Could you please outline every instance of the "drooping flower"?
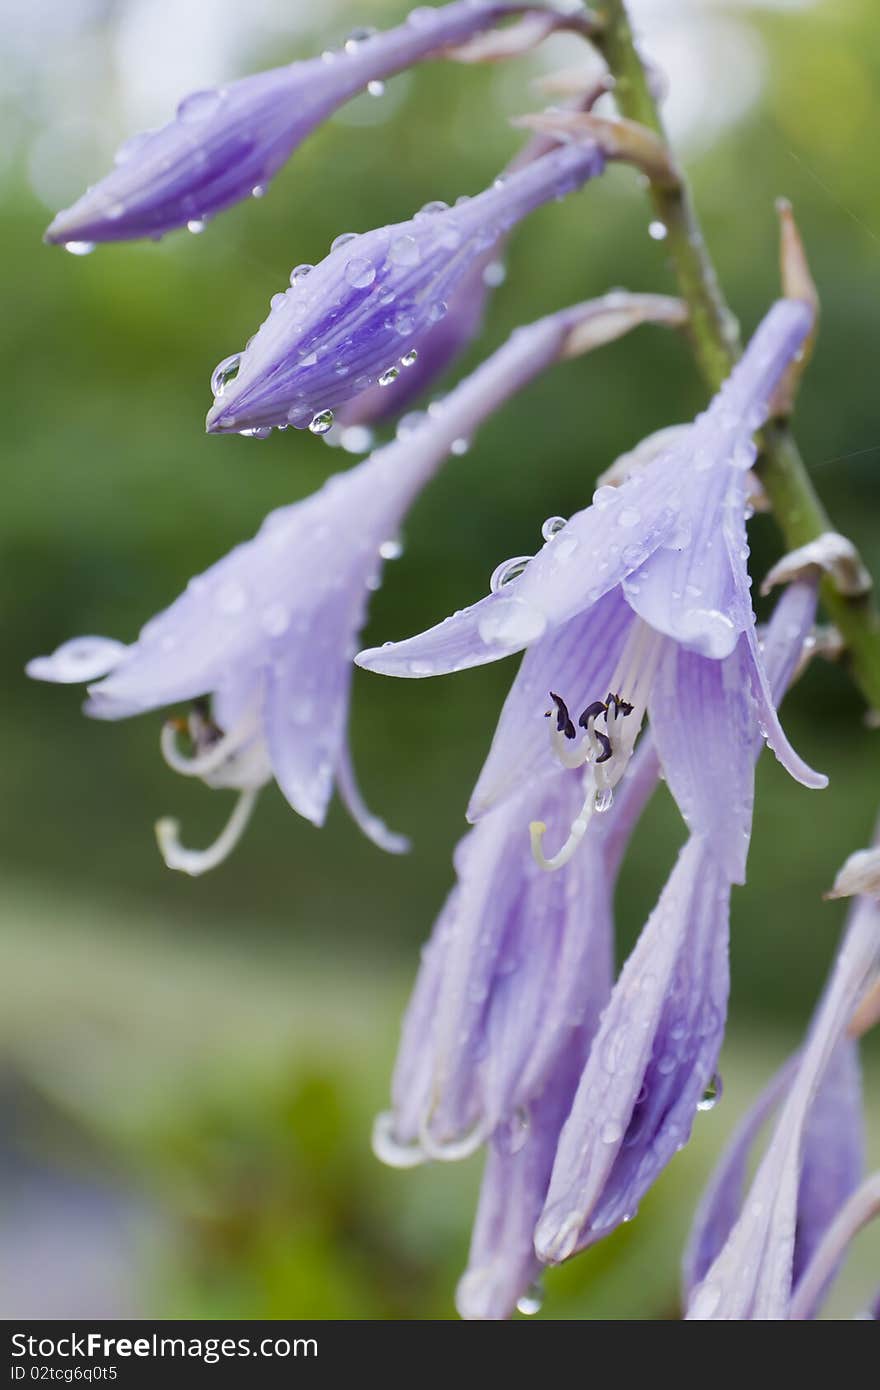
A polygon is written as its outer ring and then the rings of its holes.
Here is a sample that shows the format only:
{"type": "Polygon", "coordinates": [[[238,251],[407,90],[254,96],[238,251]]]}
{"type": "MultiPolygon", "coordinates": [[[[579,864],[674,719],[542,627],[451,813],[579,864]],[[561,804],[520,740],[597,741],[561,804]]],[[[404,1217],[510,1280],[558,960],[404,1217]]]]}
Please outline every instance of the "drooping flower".
{"type": "Polygon", "coordinates": [[[580,304],[521,329],[413,429],[307,499],[271,513],[254,539],[238,547],[202,575],[129,646],[101,638],[79,638],[30,663],[29,674],[41,680],[93,682],[86,711],[98,718],[119,718],[210,694],[211,709],[196,705],[186,725],[194,751],[186,756],[177,745],[177,724],[166,725],[161,743],[167,760],[177,771],[241,792],[232,820],[210,851],[182,850],[174,822],[160,822],[160,841],[168,864],[195,875],[223,859],[243,830],[259,788],[274,777],[294,809],[317,825],[323,823],[334,782],[362,828],[387,849],[403,848],[361,804],[348,758],[346,729],[353,654],[371,590],[376,586],[383,558],[397,551],[396,535],[409,504],[450,452],[513,393],[558,357],[582,351],[651,318],[674,322],[678,303],[651,295],[580,304]]]}
{"type": "Polygon", "coordinates": [[[509,16],[523,13],[538,16],[525,35],[535,43],[557,28],[589,29],[585,16],[535,4],[496,3],[492,0],[460,0],[438,8],[420,7],[404,23],[384,33],[357,29],[340,50],[241,79],[222,88],[194,92],[180,101],[175,118],[167,126],[135,136],[117,154],[115,167],[68,209],[58,214],[46,232],[46,241],[65,244],[80,252],[95,243],[155,236],[188,224],[192,231],[201,230],[206,220],[233,203],[261,193],[291,154],[318,125],[354,95],[425,58],[439,57],[509,16]]]}
{"type": "MultiPolygon", "coordinates": [[[[771,1086],[736,1136],[702,1204],[686,1261],[687,1317],[698,1320],[786,1320],[812,1317],[858,1223],[852,1220],[854,1211],[870,1216],[872,1188],[854,1189],[861,1167],[860,1087],[854,1045],[846,1030],[880,960],[880,908],[875,900],[864,898],[856,901],[829,981],[800,1054],[771,1086]],[[779,1115],[763,1158],[746,1196],[742,1196],[747,1158],[761,1120],[778,1100],[779,1115]]],[[[873,1179],[873,1209],[877,1209],[877,1178],[873,1179]]]]}
{"type": "MultiPolygon", "coordinates": [[[[418,341],[417,360],[391,382],[381,386],[376,382],[341,405],[334,413],[336,426],[341,430],[351,427],[364,427],[375,421],[399,414],[437,382],[476,337],[480,329],[490,291],[503,283],[505,272],[503,260],[507,237],[503,232],[474,261],[447,301],[447,313],[430,327],[418,341]]],[[[553,149],[558,142],[550,136],[538,133],[534,135],[507,166],[503,177],[529,165],[553,149]]],[[[590,92],[579,104],[584,105],[595,98],[597,92],[590,92]]],[[[363,438],[366,432],[362,430],[349,438],[363,438]]],[[[327,442],[337,442],[328,434],[327,442]]]]}
{"type": "MultiPolygon", "coordinates": [[[[595,1242],[635,1214],[641,1198],[689,1137],[697,1111],[712,1107],[721,1089],[716,1070],[725,1027],[729,981],[728,947],[731,877],[713,850],[711,833],[693,834],[684,847],[655,908],[616,983],[593,1043],[559,1142],[545,1207],[536,1231],[536,1250],[542,1259],[555,1263],[595,1242]]],[[[793,585],[777,606],[765,635],[763,658],[774,700],[780,700],[797,664],[815,617],[816,583],[793,585]]],[[[735,653],[719,663],[723,685],[742,679],[735,653]]],[[[751,758],[760,752],[760,735],[752,731],[751,758]]]]}
{"type": "Polygon", "coordinates": [[[573,190],[604,169],[604,156],[595,142],[558,147],[476,196],[453,206],[430,204],[409,221],[336,239],[329,254],[316,267],[299,267],[292,273],[290,288],[273,298],[270,314],[243,352],[219,364],[212,380],[216,400],[206,419],[209,433],[252,431],[290,425],[322,433],[331,426],[334,408],[374,384],[387,385],[418,361],[419,342],[447,312],[449,298],[476,262],[512,225],[544,202],[573,190]]]}
{"type": "Polygon", "coordinates": [[[511,691],[471,807],[477,815],[531,774],[546,757],[544,713],[548,690],[558,692],[559,718],[550,734],[562,765],[582,768],[583,803],[561,850],[545,857],[540,822],[532,828],[536,855],[547,868],[559,867],[576,850],[594,811],[606,809],[631,756],[646,711],[667,780],[692,833],[705,834],[726,876],[735,882],[743,879],[751,823],[754,733],[759,727],[780,761],[804,786],[821,787],[827,780],[810,769],[791,748],[778,721],[756,632],[747,565],[746,478],[756,454],[752,433],[762,422],[778,379],[810,328],[811,313],[803,303],[782,300],[766,315],[739,364],[708,409],[667,452],[621,486],[598,489],[591,505],[550,538],[514,581],[497,586],[487,597],[419,636],[359,653],[357,664],[391,675],[421,677],[472,667],[530,647],[522,667],[526,675],[511,691]],[[603,680],[586,687],[578,675],[582,651],[599,646],[606,656],[603,680]],[[546,634],[553,634],[552,665],[534,659],[534,644],[546,634]]]}

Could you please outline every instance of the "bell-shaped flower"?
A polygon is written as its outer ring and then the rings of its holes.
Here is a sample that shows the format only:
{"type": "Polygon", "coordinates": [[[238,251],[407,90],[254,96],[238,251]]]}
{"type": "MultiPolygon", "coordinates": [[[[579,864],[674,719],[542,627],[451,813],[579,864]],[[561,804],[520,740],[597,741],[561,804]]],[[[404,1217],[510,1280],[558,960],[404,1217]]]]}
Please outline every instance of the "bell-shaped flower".
{"type": "Polygon", "coordinates": [[[419,636],[359,653],[358,664],[386,674],[421,677],[472,667],[529,647],[522,678],[511,693],[471,806],[477,815],[533,772],[544,753],[547,690],[555,692],[561,718],[550,726],[558,760],[583,772],[583,803],[562,848],[548,859],[542,847],[543,825],[532,827],[536,856],[548,868],[558,867],[575,851],[594,811],[606,809],[630,759],[646,711],[668,783],[693,834],[706,835],[726,877],[742,881],[751,825],[754,732],[758,729],[792,775],[809,787],[826,785],[792,750],[778,721],[755,628],[747,564],[746,493],[748,474],[757,452],[752,435],[765,417],[775,386],[810,329],[811,311],[799,301],[780,301],[759,326],[742,359],[705,413],[662,455],[618,487],[600,487],[589,507],[552,532],[535,558],[498,571],[490,595],[419,636]],[[588,685],[580,676],[582,653],[599,647],[606,654],[602,679],[588,685]]]}
{"type": "Polygon", "coordinates": [[[812,1317],[853,1233],[880,1205],[878,1178],[853,1191],[862,1164],[858,1069],[851,1040],[847,1036],[857,1005],[873,979],[880,957],[880,909],[875,899],[859,899],[851,914],[834,967],[801,1053],[759,1103],[756,1114],[745,1122],[701,1206],[686,1263],[687,1317],[698,1320],[781,1320],[812,1317]],[[771,1109],[777,1094],[780,1112],[763,1158],[745,1198],[742,1194],[747,1156],[763,1113],[771,1109]]]}
{"type": "Polygon", "coordinates": [[[217,844],[203,853],[180,848],[174,822],[159,822],[160,842],[168,863],[190,873],[201,873],[226,855],[245,826],[258,789],[273,776],[294,808],[317,825],[323,823],[334,782],[364,830],[388,849],[403,847],[362,807],[347,754],[346,729],[353,654],[371,590],[377,586],[383,558],[400,550],[395,538],[409,505],[446,457],[512,394],[557,359],[600,344],[649,319],[675,322],[679,304],[659,296],[618,296],[574,306],[519,330],[415,427],[353,469],[330,480],[317,494],[272,513],[254,539],[238,547],[201,576],[129,646],[102,638],[79,638],[30,663],[29,674],[44,681],[94,681],[86,711],[98,718],[119,718],[170,704],[213,696],[210,712],[198,705],[181,731],[174,722],[163,732],[163,752],[175,770],[242,793],[232,819],[217,844]],[[178,731],[189,732],[192,754],[183,754],[176,740],[178,731]]]}
{"type": "MultiPolygon", "coordinates": [[[[713,1105],[721,1088],[716,1069],[725,1027],[729,981],[728,952],[730,879],[705,833],[690,837],[610,996],[561,1136],[545,1207],[536,1234],[536,1251],[546,1262],[558,1262],[599,1239],[635,1214],[641,1199],[677,1151],[688,1141],[696,1113],[713,1105]]],[[[763,658],[774,699],[780,700],[801,655],[815,615],[816,583],[800,583],[787,591],[778,605],[765,636],[763,658]]],[[[740,679],[736,652],[718,664],[723,684],[740,679]]],[[[751,735],[750,756],[755,759],[762,743],[756,729],[751,735]]]]}
{"type": "Polygon", "coordinates": [[[449,298],[488,248],[516,222],[543,203],[567,193],[603,170],[605,158],[595,143],[560,146],[471,199],[454,205],[430,204],[409,221],[339,238],[318,266],[300,266],[292,272],[290,288],[273,297],[270,314],[243,351],[219,364],[211,381],[216,400],[206,419],[209,433],[247,432],[289,425],[322,433],[332,425],[334,408],[376,383],[386,387],[417,363],[420,340],[447,314],[449,298]]]}
{"type": "Polygon", "coordinates": [[[46,241],[65,244],[79,254],[98,243],[154,236],[185,225],[199,232],[208,218],[248,196],[262,196],[268,183],[297,147],[327,116],[364,89],[380,92],[382,80],[424,59],[442,56],[511,15],[533,16],[522,37],[536,43],[556,28],[588,29],[584,16],[534,4],[496,3],[492,0],[457,0],[440,8],[417,7],[406,22],[382,34],[363,29],[353,32],[340,50],[241,79],[221,88],[197,91],[182,99],[170,124],[134,137],[119,150],[114,168],[71,207],[57,215],[46,233],[46,241]]]}
{"type": "Polygon", "coordinates": [[[392,1085],[393,1111],[378,1117],[373,1143],[379,1158],[402,1167],[428,1158],[459,1159],[504,1128],[513,1147],[526,1138],[528,1107],[552,1082],[564,1057],[577,1053],[582,1059],[609,991],[612,948],[611,901],[615,877],[626,841],[657,780],[657,762],[649,743],[628,777],[612,813],[595,826],[582,854],[561,875],[544,875],[535,864],[521,830],[525,813],[571,810],[579,795],[577,778],[562,768],[497,808],[467,835],[455,852],[456,881],[428,942],[405,1022],[392,1085]]]}

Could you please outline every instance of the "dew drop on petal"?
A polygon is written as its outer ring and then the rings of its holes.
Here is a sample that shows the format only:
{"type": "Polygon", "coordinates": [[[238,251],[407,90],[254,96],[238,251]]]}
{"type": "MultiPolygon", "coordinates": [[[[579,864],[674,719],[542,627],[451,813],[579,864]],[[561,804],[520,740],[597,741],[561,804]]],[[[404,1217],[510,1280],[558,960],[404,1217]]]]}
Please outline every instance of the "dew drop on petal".
{"type": "Polygon", "coordinates": [[[210,383],[212,392],[215,398],[219,398],[230,381],[234,380],[238,373],[242,354],[236,353],[225,358],[216,366],[212,374],[210,383]]]}
{"type": "Polygon", "coordinates": [[[609,1120],[603,1126],[600,1133],[601,1141],[606,1144],[613,1144],[618,1142],[621,1138],[623,1133],[621,1125],[617,1121],[609,1120]]]}
{"type": "Polygon", "coordinates": [[[415,364],[418,358],[418,352],[415,348],[411,349],[402,356],[400,360],[401,366],[408,368],[415,364]]]}
{"type": "Polygon", "coordinates": [[[506,586],[520,577],[533,557],[524,555],[511,558],[500,563],[492,573],[489,584],[490,592],[496,593],[506,586]]]}
{"type": "Polygon", "coordinates": [[[722,1078],[719,1073],[715,1073],[706,1087],[696,1107],[698,1111],[705,1112],[714,1108],[722,1096],[723,1088],[722,1078]]]}
{"type": "Polygon", "coordinates": [[[596,812],[601,813],[607,812],[611,807],[613,803],[613,790],[610,788],[603,788],[597,792],[595,799],[594,806],[596,812]]]}
{"type": "Polygon", "coordinates": [[[378,98],[384,95],[385,90],[385,86],[384,82],[378,79],[373,79],[367,83],[367,91],[370,96],[378,98]]]}
{"type": "Polygon", "coordinates": [[[513,650],[538,639],[546,631],[547,619],[540,609],[515,597],[500,599],[483,613],[478,624],[479,635],[485,643],[513,650]]]}
{"type": "Polygon", "coordinates": [[[435,200],[424,204],[416,215],[418,217],[429,216],[448,211],[448,204],[441,200],[435,200]]]}
{"type": "Polygon", "coordinates": [[[637,525],[641,518],[641,514],[637,509],[629,507],[623,507],[619,512],[617,519],[617,524],[624,529],[632,529],[637,525]]]}
{"type": "Polygon", "coordinates": [[[362,26],[352,30],[344,41],[344,51],[350,55],[356,52],[362,44],[375,35],[377,31],[374,27],[362,26]]]}
{"type": "Polygon", "coordinates": [[[392,242],[388,252],[388,259],[392,264],[400,266],[416,266],[421,259],[418,244],[412,235],[406,234],[398,237],[392,242]]]}
{"type": "Polygon", "coordinates": [[[394,560],[400,558],[403,553],[403,547],[402,542],[398,539],[392,539],[384,542],[380,545],[379,550],[380,557],[384,560],[394,560]]]}
{"type": "Polygon", "coordinates": [[[334,416],[332,410],[325,410],[315,414],[312,418],[308,426],[309,431],[316,435],[323,435],[330,429],[333,423],[334,416]]]}
{"type": "Polygon", "coordinates": [[[314,268],[312,264],[304,263],[295,267],[290,274],[290,284],[295,285],[307,276],[314,268]]]}
{"type": "Polygon", "coordinates": [[[561,516],[551,516],[544,521],[541,528],[541,535],[545,542],[552,540],[567,524],[567,519],[561,516]]]}
{"type": "Polygon", "coordinates": [[[261,184],[255,184],[251,190],[251,196],[255,199],[260,199],[265,196],[267,189],[265,185],[261,184]]]}
{"type": "Polygon", "coordinates": [[[192,219],[187,222],[187,230],[192,234],[196,235],[201,233],[205,230],[206,222],[204,219],[199,218],[197,219],[192,219]]]}
{"type": "Polygon", "coordinates": [[[503,262],[499,261],[492,261],[484,267],[482,279],[485,285],[490,288],[497,288],[503,283],[506,277],[506,268],[503,262]]]}
{"type": "Polygon", "coordinates": [[[517,1300],[516,1307],[518,1312],[526,1316],[533,1316],[540,1311],[543,1303],[543,1288],[539,1282],[534,1282],[517,1300]]]}
{"type": "Polygon", "coordinates": [[[468,450],[470,446],[470,441],[464,437],[458,437],[450,444],[450,453],[455,456],[463,456],[468,450]]]}
{"type": "Polygon", "coordinates": [[[396,380],[399,375],[399,369],[395,366],[391,366],[381,373],[377,379],[379,387],[385,387],[390,385],[396,380]]]}
{"type": "Polygon", "coordinates": [[[208,119],[218,111],[223,103],[226,94],[220,90],[208,89],[191,93],[180,102],[177,108],[177,119],[185,124],[197,123],[208,119]]]}
{"type": "Polygon", "coordinates": [[[358,238],[358,233],[352,232],[346,232],[336,236],[331,243],[330,250],[332,252],[358,238]]]}
{"type": "Polygon", "coordinates": [[[69,253],[76,256],[85,256],[91,254],[95,248],[95,243],[87,241],[69,241],[64,243],[64,249],[69,253]]]}
{"type": "Polygon", "coordinates": [[[347,283],[355,289],[368,288],[376,278],[376,271],[374,265],[364,257],[354,257],[347,263],[344,273],[347,283]]]}
{"type": "Polygon", "coordinates": [[[592,494],[592,505],[601,510],[608,506],[618,495],[618,489],[610,485],[602,485],[592,494]]]}

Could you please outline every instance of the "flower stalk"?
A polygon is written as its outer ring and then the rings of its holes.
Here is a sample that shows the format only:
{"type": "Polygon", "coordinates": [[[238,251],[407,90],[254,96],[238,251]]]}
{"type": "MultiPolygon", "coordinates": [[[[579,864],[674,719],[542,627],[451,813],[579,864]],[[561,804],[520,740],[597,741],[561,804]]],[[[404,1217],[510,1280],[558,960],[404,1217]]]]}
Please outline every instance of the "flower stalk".
{"type": "MultiPolygon", "coordinates": [[[[727,305],[702,233],[688,185],[680,173],[677,180],[647,178],[654,212],[666,229],[665,240],[681,297],[689,307],[689,336],[697,365],[710,390],[716,391],[742,352],[737,321],[727,305]]],[[[761,450],[760,477],[785,542],[790,549],[800,548],[835,528],[812,483],[786,418],[770,420],[760,435],[761,450]]],[[[602,27],[594,37],[615,79],[615,95],[621,114],[666,140],[665,132],[648,74],[637,49],[624,0],[605,0],[601,8],[602,27]]],[[[820,589],[826,613],[846,641],[848,670],[873,711],[880,708],[880,614],[870,593],[853,596],[842,595],[830,575],[824,578],[820,589]]]]}

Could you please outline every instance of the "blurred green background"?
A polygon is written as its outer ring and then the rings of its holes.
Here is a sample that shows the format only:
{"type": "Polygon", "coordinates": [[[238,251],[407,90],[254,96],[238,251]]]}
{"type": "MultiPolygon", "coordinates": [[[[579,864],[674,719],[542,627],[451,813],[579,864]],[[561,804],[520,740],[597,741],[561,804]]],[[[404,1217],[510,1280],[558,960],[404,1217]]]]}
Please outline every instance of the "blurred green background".
{"type": "MultiPolygon", "coordinates": [[[[202,431],[211,368],[252,333],[294,263],[318,260],[336,234],[406,217],[426,200],[479,191],[518,147],[506,118],[536,106],[535,76],[586,61],[575,39],[556,39],[526,61],[482,70],[438,63],[391,82],[383,99],[361,98],[308,140],[262,201],[229,211],[203,234],[103,249],[82,261],[40,244],[49,215],[107,167],[117,144],[139,126],[165,119],[181,93],[338,43],[353,25],[402,19],[400,0],[329,4],[150,0],[5,0],[0,100],[5,138],[2,154],[4,447],[0,603],[3,625],[3,832],[0,844],[0,1277],[5,1315],[446,1318],[465,1255],[479,1165],[385,1172],[369,1153],[370,1117],[385,1104],[399,1018],[423,941],[450,882],[449,856],[514,665],[505,662],[437,682],[394,682],[357,672],[354,690],[354,750],[369,803],[416,842],[408,859],[389,859],[364,841],[337,807],[318,833],[270,790],[232,861],[198,882],[164,870],[150,828],[161,813],[180,815],[187,844],[208,843],[230,808],[227,796],[176,780],[158,757],[159,716],[106,726],[82,718],[77,691],[27,683],[24,661],[81,632],[129,638],[198,571],[254,531],[268,509],[307,493],[349,459],[307,435],[209,439],[202,431]]],[[[775,196],[792,198],[823,299],[822,335],[800,407],[797,433],[836,521],[880,573],[880,407],[876,390],[880,225],[880,33],[874,0],[758,5],[642,1],[632,7],[670,81],[670,110],[726,291],[748,333],[777,292],[775,196]]],[[[676,1317],[678,1259],[696,1194],[734,1120],[800,1033],[833,953],[843,913],[819,897],[848,851],[867,841],[880,789],[875,739],[842,672],[813,668],[786,703],[786,725],[802,754],[832,775],[829,792],[809,795],[763,758],[748,887],[734,893],[733,1006],[723,1061],[726,1094],[644,1204],[637,1222],[549,1278],[543,1317],[676,1317]]],[[[481,593],[500,558],[536,549],[542,518],[583,506],[597,473],[649,431],[691,417],[704,398],[682,342],[645,328],[599,355],[557,368],[520,395],[434,483],[408,520],[405,552],[374,599],[365,644],[415,631],[481,593]]],[[[520,322],[614,286],[669,289],[663,246],[649,238],[643,193],[631,172],[617,169],[573,199],[541,210],[517,234],[474,361],[520,322]]],[[[621,953],[628,948],[671,864],[682,826],[663,792],[638,832],[618,896],[621,953]]],[[[859,1244],[832,1306],[851,1309],[869,1292],[871,1237],[859,1244]]],[[[779,553],[771,521],[752,525],[756,574],[779,553]]],[[[880,1115],[875,1088],[870,1100],[876,1158],[880,1115]]]]}

